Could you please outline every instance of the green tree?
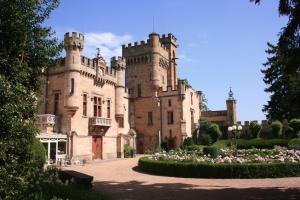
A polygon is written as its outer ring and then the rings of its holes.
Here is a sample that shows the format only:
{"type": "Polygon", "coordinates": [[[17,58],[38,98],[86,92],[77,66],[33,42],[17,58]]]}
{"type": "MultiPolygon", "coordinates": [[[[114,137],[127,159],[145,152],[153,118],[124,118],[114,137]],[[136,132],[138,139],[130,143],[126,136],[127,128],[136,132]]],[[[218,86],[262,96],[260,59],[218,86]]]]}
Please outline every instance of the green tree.
{"type": "Polygon", "coordinates": [[[291,121],[290,119],[289,126],[293,129],[291,130],[292,132],[292,137],[299,137],[300,135],[300,119],[292,119],[291,121]]]}
{"type": "Polygon", "coordinates": [[[200,121],[199,138],[200,136],[199,141],[202,143],[208,145],[208,143],[213,143],[217,141],[222,135],[222,132],[220,130],[218,125],[214,123],[208,122],[210,121],[202,120],[204,121],[200,121]]]}
{"type": "Polygon", "coordinates": [[[282,130],[283,126],[281,122],[277,120],[278,121],[274,121],[271,123],[272,135],[273,138],[280,138],[282,135],[282,130]]]}
{"type": "Polygon", "coordinates": [[[253,138],[257,138],[259,133],[261,129],[261,125],[257,123],[259,122],[256,121],[251,121],[250,124],[249,130],[250,130],[252,137],[253,138]]]}
{"type": "Polygon", "coordinates": [[[200,111],[203,112],[211,110],[208,108],[208,101],[204,93],[202,92],[201,91],[201,96],[200,111]]]}
{"type": "MultiPolygon", "coordinates": [[[[282,28],[282,30],[279,34],[278,44],[274,45],[268,43],[268,48],[266,51],[269,56],[266,63],[264,64],[265,68],[261,71],[264,75],[264,81],[268,86],[264,91],[271,93],[270,98],[266,105],[264,105],[263,111],[267,113],[267,119],[279,120],[296,118],[300,116],[300,43],[300,14],[299,16],[300,8],[300,0],[279,0],[279,6],[278,10],[280,15],[288,17],[288,22],[286,26],[282,28]]],[[[258,4],[262,0],[249,0],[258,4]]]]}
{"type": "Polygon", "coordinates": [[[58,6],[58,0],[0,0],[0,103],[0,199],[26,199],[25,195],[30,183],[31,173],[36,165],[32,148],[34,143],[35,135],[37,131],[34,125],[34,116],[37,110],[37,106],[36,97],[39,93],[40,85],[39,79],[42,69],[53,65],[61,48],[56,39],[53,39],[53,33],[49,27],[44,27],[43,23],[49,16],[51,11],[58,6]]]}

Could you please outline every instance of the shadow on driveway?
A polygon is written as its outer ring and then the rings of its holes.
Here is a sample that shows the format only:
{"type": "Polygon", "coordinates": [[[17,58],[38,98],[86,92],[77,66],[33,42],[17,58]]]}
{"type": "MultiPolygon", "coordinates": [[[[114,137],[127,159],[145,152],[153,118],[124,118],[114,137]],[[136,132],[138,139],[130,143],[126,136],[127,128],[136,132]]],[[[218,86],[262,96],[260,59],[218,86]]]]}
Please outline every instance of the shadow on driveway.
{"type": "Polygon", "coordinates": [[[192,200],[196,199],[203,200],[213,200],[217,199],[234,200],[259,200],[263,199],[274,200],[300,200],[300,188],[224,188],[224,186],[212,186],[214,187],[202,185],[201,187],[193,185],[181,183],[161,183],[151,184],[147,185],[142,182],[137,181],[123,182],[114,182],[104,181],[102,182],[94,182],[94,189],[102,192],[109,195],[114,199],[119,200],[192,200]]]}

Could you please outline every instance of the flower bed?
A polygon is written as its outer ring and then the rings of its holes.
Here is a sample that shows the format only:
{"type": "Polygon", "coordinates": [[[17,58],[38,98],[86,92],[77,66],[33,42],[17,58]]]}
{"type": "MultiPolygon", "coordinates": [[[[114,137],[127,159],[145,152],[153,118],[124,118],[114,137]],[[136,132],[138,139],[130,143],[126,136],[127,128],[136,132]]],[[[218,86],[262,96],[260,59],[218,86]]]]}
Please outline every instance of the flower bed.
{"type": "Polygon", "coordinates": [[[164,152],[158,153],[148,157],[144,157],[139,160],[139,168],[143,171],[159,175],[175,176],[180,177],[223,178],[258,178],[277,177],[300,176],[300,151],[296,150],[290,150],[279,148],[269,150],[266,149],[262,150],[254,149],[246,150],[222,149],[217,157],[213,158],[205,155],[200,151],[191,152],[181,151],[172,151],[168,153],[164,152]]]}

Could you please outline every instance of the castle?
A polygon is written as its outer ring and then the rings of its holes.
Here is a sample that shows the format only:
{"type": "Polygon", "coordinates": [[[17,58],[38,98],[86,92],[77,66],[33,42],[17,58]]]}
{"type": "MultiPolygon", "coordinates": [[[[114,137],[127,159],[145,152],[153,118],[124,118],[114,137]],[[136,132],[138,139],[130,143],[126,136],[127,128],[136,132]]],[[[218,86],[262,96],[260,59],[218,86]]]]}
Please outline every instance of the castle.
{"type": "Polygon", "coordinates": [[[41,108],[37,122],[40,132],[37,136],[46,147],[48,159],[56,160],[62,156],[67,156],[83,160],[116,158],[124,156],[123,150],[124,144],[128,144],[139,153],[143,153],[154,150],[163,143],[170,148],[180,147],[186,137],[191,137],[196,128],[201,115],[199,107],[201,103],[201,92],[195,90],[185,81],[177,78],[177,65],[176,61],[177,39],[171,34],[161,36],[156,33],[150,33],[148,40],[122,46],[122,57],[112,57],[110,67],[108,67],[104,59],[98,54],[97,58],[90,59],[81,55],[84,45],[84,35],[74,32],[65,34],[64,38],[66,54],[65,58],[61,59],[58,65],[44,72],[43,77],[42,95],[38,99],[45,104],[41,108]]]}

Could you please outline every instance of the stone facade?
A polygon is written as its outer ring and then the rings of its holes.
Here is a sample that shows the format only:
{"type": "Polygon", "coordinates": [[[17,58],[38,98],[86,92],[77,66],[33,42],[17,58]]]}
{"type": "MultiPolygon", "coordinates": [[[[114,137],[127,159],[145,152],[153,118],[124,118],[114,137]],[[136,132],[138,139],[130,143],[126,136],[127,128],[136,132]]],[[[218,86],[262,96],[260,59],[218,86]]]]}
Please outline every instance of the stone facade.
{"type": "Polygon", "coordinates": [[[177,39],[171,34],[159,36],[155,33],[150,34],[147,42],[136,43],[122,46],[122,57],[111,58],[111,66],[107,67],[105,60],[99,55],[92,60],[81,55],[84,45],[84,35],[76,33],[66,33],[64,38],[66,55],[57,66],[49,69],[42,78],[44,83],[42,89],[42,94],[39,98],[44,104],[41,108],[38,123],[40,133],[37,137],[44,143],[48,152],[48,158],[57,160],[61,153],[77,160],[105,159],[123,157],[123,148],[126,143],[137,149],[140,154],[148,150],[153,151],[160,143],[165,142],[172,148],[180,146],[186,137],[190,137],[197,127],[200,114],[201,93],[196,91],[185,81],[177,78],[177,68],[176,57],[177,39]]]}
{"type": "Polygon", "coordinates": [[[193,131],[197,128],[197,124],[200,117],[200,112],[199,107],[201,99],[200,92],[196,92],[193,88],[184,81],[177,78],[177,66],[176,59],[177,39],[171,34],[161,36],[156,33],[151,33],[148,40],[122,46],[122,56],[126,59],[127,69],[127,83],[130,95],[130,112],[131,126],[137,133],[137,152],[142,153],[154,150],[160,143],[165,142],[171,148],[179,147],[186,137],[191,137],[193,131]]]}

